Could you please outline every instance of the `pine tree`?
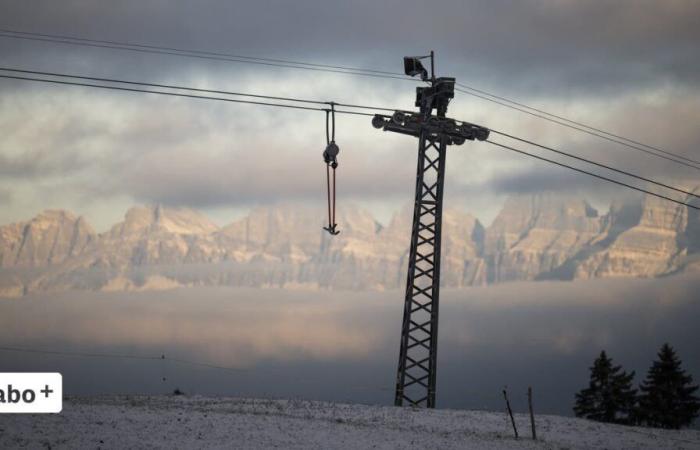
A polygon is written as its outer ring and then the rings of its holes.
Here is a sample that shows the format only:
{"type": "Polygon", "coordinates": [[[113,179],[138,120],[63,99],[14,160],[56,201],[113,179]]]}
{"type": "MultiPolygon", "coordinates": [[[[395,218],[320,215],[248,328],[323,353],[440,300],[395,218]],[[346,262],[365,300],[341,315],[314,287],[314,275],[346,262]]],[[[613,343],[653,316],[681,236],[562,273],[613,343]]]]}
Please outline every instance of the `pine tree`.
{"type": "Polygon", "coordinates": [[[625,424],[632,424],[635,419],[636,390],[632,388],[632,381],[635,375],[634,371],[628,374],[622,370],[621,366],[613,366],[611,359],[607,357],[606,352],[603,350],[590,369],[591,373],[588,387],[576,394],[576,402],[574,409],[576,416],[598,421],[625,424]]]}
{"type": "Polygon", "coordinates": [[[653,362],[645,380],[640,387],[641,393],[639,400],[639,412],[641,421],[648,426],[675,429],[692,424],[693,420],[697,417],[700,410],[700,400],[693,395],[699,386],[692,385],[692,376],[688,375],[681,367],[681,362],[670,345],[664,344],[658,354],[658,360],[653,362]]]}

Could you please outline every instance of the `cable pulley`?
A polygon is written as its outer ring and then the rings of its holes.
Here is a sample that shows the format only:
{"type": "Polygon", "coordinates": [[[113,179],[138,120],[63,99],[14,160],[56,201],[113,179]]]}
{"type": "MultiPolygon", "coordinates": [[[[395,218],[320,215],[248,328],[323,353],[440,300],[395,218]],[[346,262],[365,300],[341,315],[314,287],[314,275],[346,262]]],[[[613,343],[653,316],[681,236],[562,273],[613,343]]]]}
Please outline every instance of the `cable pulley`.
{"type": "Polygon", "coordinates": [[[323,228],[332,235],[336,235],[341,232],[337,230],[336,215],[336,170],[338,166],[337,157],[339,153],[339,148],[335,141],[335,102],[330,102],[331,108],[326,110],[326,137],[327,145],[323,153],[323,159],[326,164],[327,186],[328,212],[328,226],[323,228]]]}

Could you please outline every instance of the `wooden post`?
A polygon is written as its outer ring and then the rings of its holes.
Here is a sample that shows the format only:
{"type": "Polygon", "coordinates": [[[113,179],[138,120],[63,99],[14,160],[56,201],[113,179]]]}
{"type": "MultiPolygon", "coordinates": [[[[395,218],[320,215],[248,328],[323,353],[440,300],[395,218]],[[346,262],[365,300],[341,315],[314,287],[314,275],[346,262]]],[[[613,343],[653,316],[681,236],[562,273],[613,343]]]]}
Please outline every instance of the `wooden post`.
{"type": "Polygon", "coordinates": [[[530,417],[531,424],[532,436],[533,440],[537,440],[535,423],[532,402],[532,388],[528,386],[528,401],[530,417]]]}
{"type": "Polygon", "coordinates": [[[509,401],[507,395],[506,389],[504,387],[503,392],[504,398],[506,402],[507,410],[510,417],[513,428],[514,429],[515,439],[518,439],[518,433],[516,425],[514,419],[509,401]]]}

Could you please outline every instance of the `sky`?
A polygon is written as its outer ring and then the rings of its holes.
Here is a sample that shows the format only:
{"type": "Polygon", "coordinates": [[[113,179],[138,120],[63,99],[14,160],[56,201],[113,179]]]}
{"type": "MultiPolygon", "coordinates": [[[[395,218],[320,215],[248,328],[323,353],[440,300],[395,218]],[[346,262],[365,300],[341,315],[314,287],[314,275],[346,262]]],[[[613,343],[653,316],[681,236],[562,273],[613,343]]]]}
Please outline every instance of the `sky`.
{"type": "MultiPolygon", "coordinates": [[[[145,1],[98,2],[73,0],[24,2],[0,0],[0,29],[54,34],[401,72],[403,56],[436,52],[437,75],[457,77],[457,81],[698,160],[700,138],[700,4],[694,1],[619,0],[615,1],[352,1],[145,1]]],[[[52,85],[0,78],[0,224],[24,220],[47,208],[68,209],[84,216],[100,231],[119,221],[128,207],[138,204],[160,204],[197,209],[223,225],[256,206],[291,201],[325,203],[325,174],[321,154],[325,146],[324,113],[52,85]]],[[[0,66],[8,67],[372,105],[412,109],[416,84],[400,80],[355,76],[15,39],[0,36],[0,66]]],[[[509,194],[555,190],[586,198],[603,210],[624,189],[479,142],[451,148],[447,160],[446,202],[489,222],[509,194]]],[[[382,221],[411,201],[414,191],[416,139],[374,130],[368,117],[339,116],[336,137],[339,147],[338,202],[353,202],[368,208],[382,221]]],[[[510,133],[665,182],[692,186],[698,178],[696,171],[457,92],[447,115],[510,133]]],[[[551,158],[535,149],[520,147],[551,158]]]]}

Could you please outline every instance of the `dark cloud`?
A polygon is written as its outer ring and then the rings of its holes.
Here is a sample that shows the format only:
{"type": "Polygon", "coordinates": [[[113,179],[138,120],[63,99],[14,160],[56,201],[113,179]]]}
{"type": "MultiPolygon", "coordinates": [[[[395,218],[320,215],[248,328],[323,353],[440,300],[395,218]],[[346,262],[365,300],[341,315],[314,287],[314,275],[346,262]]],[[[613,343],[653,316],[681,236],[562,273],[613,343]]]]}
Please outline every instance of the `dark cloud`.
{"type": "MultiPolygon", "coordinates": [[[[518,99],[539,96],[536,106],[573,109],[573,117],[693,158],[700,144],[697,57],[693,57],[700,37],[700,27],[695,27],[700,9],[694,2],[506,2],[349,2],[337,4],[318,1],[205,2],[110,2],[64,1],[12,2],[0,0],[3,10],[0,27],[234,53],[401,70],[400,56],[433,48],[438,52],[438,71],[518,99]]],[[[93,198],[129,197],[135,201],[199,207],[246,204],[281,199],[316,199],[324,195],[325,175],[319,156],[324,140],[321,121],[302,115],[191,100],[178,101],[155,96],[40,85],[2,80],[0,86],[1,129],[5,137],[0,154],[0,176],[45,183],[60,197],[61,189],[88,193],[93,198]]],[[[409,107],[413,86],[404,82],[350,77],[328,78],[326,74],[280,71],[270,68],[0,38],[0,64],[148,81],[399,106],[409,107]]],[[[546,190],[614,192],[618,187],[479,143],[471,143],[450,154],[448,192],[507,194],[546,190]]],[[[451,112],[463,119],[480,118],[487,125],[661,181],[696,178],[696,172],[514,112],[458,94],[451,112]],[[457,114],[461,107],[471,107],[471,114],[457,114]]],[[[339,194],[371,199],[408,198],[413,185],[415,140],[395,141],[363,124],[349,128],[342,121],[339,194]]],[[[517,143],[517,147],[549,157],[555,156],[517,143]]]]}
{"type": "MultiPolygon", "coordinates": [[[[612,201],[626,198],[639,193],[617,185],[566,169],[545,166],[541,167],[536,165],[510,171],[500,171],[482,182],[471,183],[466,180],[455,180],[446,186],[446,192],[452,196],[467,196],[467,198],[481,197],[485,199],[494,197],[501,198],[513,195],[523,195],[550,192],[559,194],[571,199],[583,199],[594,202],[604,208],[612,201]]],[[[636,183],[641,188],[649,188],[643,183],[636,183]]],[[[611,177],[622,181],[623,177],[611,177]]]]}
{"type": "MultiPolygon", "coordinates": [[[[547,165],[541,166],[537,165],[520,170],[499,173],[480,184],[466,184],[458,185],[454,189],[476,194],[486,192],[509,195],[526,194],[532,194],[542,192],[551,192],[580,195],[585,198],[593,198],[613,200],[634,195],[642,195],[641,192],[618,183],[622,183],[682,201],[686,201],[686,196],[669,189],[627,176],[602,170],[597,170],[586,167],[590,172],[599,174],[617,182],[613,182],[563,168],[547,165]]],[[[683,181],[675,180],[669,185],[688,190],[696,189],[700,185],[697,181],[687,180],[683,181]]],[[[660,182],[669,180],[663,178],[657,178],[660,182]]],[[[573,164],[580,167],[585,165],[573,164]]]]}
{"type": "MultiPolygon", "coordinates": [[[[46,0],[32,3],[4,1],[1,28],[40,31],[227,52],[306,59],[347,64],[368,64],[390,70],[399,70],[402,54],[420,52],[433,48],[438,51],[440,72],[458,75],[466,82],[473,79],[523,94],[536,90],[539,96],[568,95],[575,91],[599,95],[642,86],[670,83],[697,86],[700,73],[697,44],[700,39],[700,6],[694,1],[624,1],[580,2],[496,1],[469,3],[456,0],[437,2],[391,0],[380,2],[365,0],[338,3],[317,0],[237,2],[214,1],[99,2],[79,1],[55,2],[46,0]]],[[[24,58],[54,54],[57,47],[36,44],[21,46],[24,58]]],[[[148,60],[132,54],[135,63],[128,66],[129,73],[144,70],[148,60]]],[[[17,42],[5,43],[3,38],[3,53],[17,49],[17,42]]],[[[91,52],[84,49],[80,53],[94,56],[119,53],[112,51],[91,52]]],[[[172,65],[166,64],[148,70],[169,70],[172,65]]],[[[184,64],[178,57],[172,64],[184,64]]]]}
{"type": "Polygon", "coordinates": [[[601,182],[589,176],[562,169],[545,167],[537,167],[530,170],[519,171],[512,173],[506,173],[492,179],[487,184],[488,189],[498,193],[512,194],[523,193],[533,193],[545,191],[568,192],[572,192],[589,191],[597,188],[601,182]]]}

